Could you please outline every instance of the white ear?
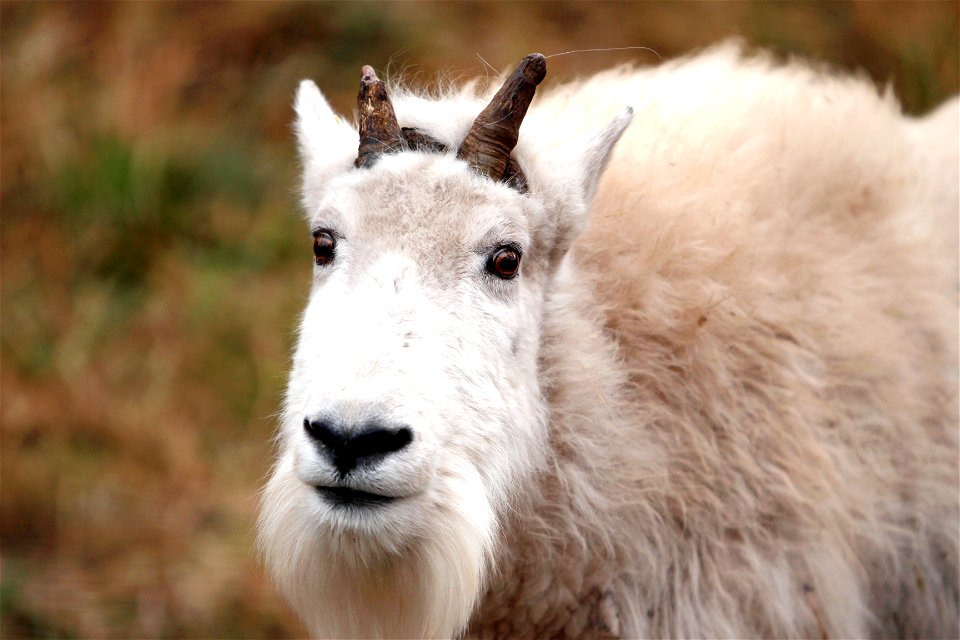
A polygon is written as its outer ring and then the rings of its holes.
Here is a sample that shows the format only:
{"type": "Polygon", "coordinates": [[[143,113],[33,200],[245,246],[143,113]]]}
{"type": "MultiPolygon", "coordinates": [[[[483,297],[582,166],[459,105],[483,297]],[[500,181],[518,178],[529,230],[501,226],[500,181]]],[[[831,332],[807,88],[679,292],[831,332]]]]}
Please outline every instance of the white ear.
{"type": "Polygon", "coordinates": [[[550,194],[558,200],[555,204],[561,214],[557,222],[557,232],[554,249],[558,257],[566,252],[573,241],[585,228],[591,203],[605,168],[611,157],[616,144],[632,121],[634,111],[628,106],[624,111],[584,144],[583,138],[569,140],[568,145],[555,158],[549,159],[548,175],[562,177],[561,184],[566,185],[566,189],[551,189],[550,194]]]}
{"type": "Polygon", "coordinates": [[[615,145],[632,121],[634,113],[633,108],[628,106],[621,115],[616,118],[591,140],[581,162],[580,173],[581,171],[584,202],[589,204],[595,193],[604,170],[612,154],[615,145]]]}
{"type": "Polygon", "coordinates": [[[301,160],[303,165],[302,200],[306,215],[310,216],[318,204],[326,183],[331,178],[350,169],[356,156],[359,143],[359,133],[347,122],[334,112],[315,84],[308,79],[300,83],[295,102],[297,136],[301,160]]]}

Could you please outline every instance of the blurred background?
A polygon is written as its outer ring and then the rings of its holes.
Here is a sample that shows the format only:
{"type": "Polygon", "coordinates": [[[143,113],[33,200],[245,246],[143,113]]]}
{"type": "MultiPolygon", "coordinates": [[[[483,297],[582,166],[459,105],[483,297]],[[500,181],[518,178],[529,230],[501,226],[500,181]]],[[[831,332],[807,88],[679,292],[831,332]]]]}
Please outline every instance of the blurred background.
{"type": "MultiPolygon", "coordinates": [[[[485,63],[502,70],[533,50],[548,54],[583,48],[647,46],[667,59],[735,35],[748,43],[866,73],[880,86],[892,85],[909,114],[921,114],[958,89],[958,2],[778,3],[469,2],[447,3],[227,3],[177,2],[19,3],[0,3],[0,405],[0,633],[4,637],[278,637],[304,634],[263,577],[253,547],[258,490],[269,468],[274,415],[281,399],[296,318],[307,293],[312,258],[310,236],[298,213],[290,102],[299,79],[312,76],[342,113],[352,114],[360,66],[367,63],[427,86],[442,76],[463,79],[488,73],[485,63]]],[[[551,60],[547,85],[626,61],[656,65],[658,57],[642,50],[568,55],[551,60]]]]}

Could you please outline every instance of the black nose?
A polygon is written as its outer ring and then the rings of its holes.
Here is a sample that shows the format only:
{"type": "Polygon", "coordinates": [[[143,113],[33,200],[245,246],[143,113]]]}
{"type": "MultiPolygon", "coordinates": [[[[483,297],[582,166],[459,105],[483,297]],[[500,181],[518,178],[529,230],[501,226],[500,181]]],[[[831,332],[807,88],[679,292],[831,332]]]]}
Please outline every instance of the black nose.
{"type": "Polygon", "coordinates": [[[304,418],[305,432],[327,452],[341,479],[359,465],[374,465],[387,456],[405,448],[413,439],[412,431],[408,427],[386,428],[376,424],[369,424],[359,429],[349,430],[334,420],[304,418]]]}

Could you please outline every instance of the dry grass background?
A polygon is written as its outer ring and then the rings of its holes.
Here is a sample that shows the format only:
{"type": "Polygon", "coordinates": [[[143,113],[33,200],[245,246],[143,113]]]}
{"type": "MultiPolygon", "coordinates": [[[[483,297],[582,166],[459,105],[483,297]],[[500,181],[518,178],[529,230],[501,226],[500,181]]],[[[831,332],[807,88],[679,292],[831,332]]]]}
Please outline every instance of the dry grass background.
{"type": "MultiPolygon", "coordinates": [[[[499,69],[532,51],[552,53],[578,48],[648,46],[667,58],[736,34],[755,44],[868,72],[879,84],[893,83],[908,112],[921,113],[958,89],[958,4],[954,2],[880,3],[397,3],[3,3],[0,7],[0,190],[0,283],[2,287],[0,527],[2,562],[0,633],[5,637],[271,637],[303,634],[267,585],[252,550],[257,491],[268,469],[274,413],[280,401],[297,313],[306,296],[311,260],[309,237],[296,209],[290,102],[298,79],[315,77],[341,112],[351,113],[361,63],[403,72],[416,82],[486,73],[478,55],[499,69]]],[[[656,56],[640,51],[579,54],[551,59],[548,83],[630,60],[653,65],[656,56]]]]}

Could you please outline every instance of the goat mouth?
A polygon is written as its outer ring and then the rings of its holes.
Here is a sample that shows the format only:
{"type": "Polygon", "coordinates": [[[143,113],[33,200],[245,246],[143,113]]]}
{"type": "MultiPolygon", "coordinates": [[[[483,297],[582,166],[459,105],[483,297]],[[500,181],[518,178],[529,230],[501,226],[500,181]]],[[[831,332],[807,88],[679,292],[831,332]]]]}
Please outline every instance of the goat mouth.
{"type": "Polygon", "coordinates": [[[336,506],[358,506],[363,507],[389,504],[397,499],[395,497],[378,494],[342,487],[315,486],[315,488],[327,501],[336,506]]]}

